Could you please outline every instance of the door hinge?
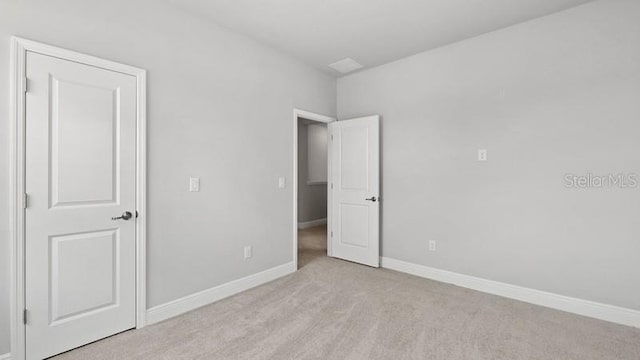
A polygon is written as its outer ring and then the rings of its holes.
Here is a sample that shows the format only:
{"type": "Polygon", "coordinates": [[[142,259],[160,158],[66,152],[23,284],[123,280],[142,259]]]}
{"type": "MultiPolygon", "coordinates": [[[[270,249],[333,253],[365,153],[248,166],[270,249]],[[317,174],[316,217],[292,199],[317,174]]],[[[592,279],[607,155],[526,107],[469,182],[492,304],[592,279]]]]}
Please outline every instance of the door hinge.
{"type": "Polygon", "coordinates": [[[25,309],[23,311],[23,324],[25,324],[26,325],[28,321],[28,311],[29,310],[25,309]]]}
{"type": "Polygon", "coordinates": [[[27,209],[28,207],[28,194],[26,193],[24,193],[24,200],[23,198],[24,209],[27,209]]]}
{"type": "Polygon", "coordinates": [[[331,233],[331,237],[333,237],[333,231],[329,232],[331,233]]]}
{"type": "Polygon", "coordinates": [[[334,138],[333,135],[334,134],[331,134],[331,138],[332,142],[334,138]]]}
{"type": "Polygon", "coordinates": [[[24,92],[27,93],[28,91],[28,84],[29,82],[27,77],[24,77],[23,84],[24,92]]]}
{"type": "Polygon", "coordinates": [[[331,184],[331,189],[335,188],[334,187],[334,185],[332,182],[331,184]]]}

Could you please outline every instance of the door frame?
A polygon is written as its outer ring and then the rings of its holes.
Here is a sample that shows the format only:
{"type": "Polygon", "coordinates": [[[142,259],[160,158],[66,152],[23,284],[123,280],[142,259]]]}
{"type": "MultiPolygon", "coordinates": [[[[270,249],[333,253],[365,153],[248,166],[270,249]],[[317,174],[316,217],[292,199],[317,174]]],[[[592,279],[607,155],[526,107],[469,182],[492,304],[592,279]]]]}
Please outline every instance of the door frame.
{"type": "MultiPolygon", "coordinates": [[[[293,111],[293,174],[292,178],[293,190],[293,261],[297,272],[298,266],[298,183],[298,124],[299,118],[302,118],[327,124],[337,121],[336,118],[315,113],[294,108],[293,111]]],[[[327,234],[331,231],[330,213],[331,198],[329,188],[331,173],[331,164],[329,155],[331,152],[331,142],[329,141],[327,157],[328,168],[327,179],[328,179],[327,186],[327,234]]],[[[327,254],[331,257],[331,245],[329,239],[327,239],[327,254]]]]}
{"type": "Polygon", "coordinates": [[[13,360],[24,360],[26,355],[26,327],[23,321],[25,302],[25,210],[25,185],[26,173],[25,154],[26,150],[25,109],[27,84],[26,75],[26,60],[28,51],[135,76],[137,83],[136,169],[136,210],[138,214],[136,222],[136,328],[144,327],[146,319],[146,157],[146,70],[110,61],[14,36],[11,38],[10,75],[10,207],[9,215],[10,264],[10,308],[11,356],[13,360]]]}

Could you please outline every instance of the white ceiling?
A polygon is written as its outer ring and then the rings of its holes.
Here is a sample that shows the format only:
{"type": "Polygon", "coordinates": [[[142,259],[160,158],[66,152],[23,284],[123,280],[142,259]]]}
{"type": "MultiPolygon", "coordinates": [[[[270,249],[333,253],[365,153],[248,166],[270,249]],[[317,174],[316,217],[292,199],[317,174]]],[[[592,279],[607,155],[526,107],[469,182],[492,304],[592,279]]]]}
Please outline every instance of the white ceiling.
{"type": "Polygon", "coordinates": [[[292,55],[313,66],[335,76],[341,75],[331,68],[327,65],[346,58],[351,58],[368,68],[441,46],[579,5],[592,0],[169,0],[175,6],[187,11],[199,14],[225,27],[253,38],[292,55]]]}

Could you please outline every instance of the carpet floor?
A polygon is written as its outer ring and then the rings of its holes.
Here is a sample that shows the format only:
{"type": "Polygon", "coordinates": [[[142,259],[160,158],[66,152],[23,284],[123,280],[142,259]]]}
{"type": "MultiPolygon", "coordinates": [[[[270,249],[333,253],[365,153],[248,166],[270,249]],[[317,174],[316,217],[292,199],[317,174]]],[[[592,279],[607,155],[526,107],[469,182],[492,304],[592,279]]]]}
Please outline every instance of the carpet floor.
{"type": "Polygon", "coordinates": [[[169,320],[142,329],[125,332],[60,355],[55,360],[90,359],[348,359],[512,360],[524,359],[531,360],[640,360],[640,330],[537,306],[383,269],[376,269],[326,257],[326,237],[324,227],[301,230],[300,239],[299,272],[169,320]]]}

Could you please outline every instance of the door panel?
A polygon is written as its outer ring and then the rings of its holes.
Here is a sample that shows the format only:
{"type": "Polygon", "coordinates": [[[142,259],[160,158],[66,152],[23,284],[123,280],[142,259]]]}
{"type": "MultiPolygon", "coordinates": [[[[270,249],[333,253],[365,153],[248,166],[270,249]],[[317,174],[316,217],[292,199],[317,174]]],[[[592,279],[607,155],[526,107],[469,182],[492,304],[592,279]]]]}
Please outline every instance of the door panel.
{"type": "Polygon", "coordinates": [[[51,79],[52,130],[51,145],[52,159],[51,163],[52,171],[52,206],[77,205],[116,202],[117,186],[117,144],[114,143],[117,138],[118,121],[119,93],[118,89],[97,87],[90,84],[76,83],[53,77],[51,79]],[[91,171],[75,171],[79,168],[91,169],[91,171]]]}
{"type": "Polygon", "coordinates": [[[136,80],[133,76],[28,51],[26,60],[29,89],[26,98],[26,191],[29,195],[29,205],[26,211],[25,304],[30,314],[26,329],[26,359],[42,359],[131,328],[135,327],[135,218],[128,220],[111,220],[127,211],[135,213],[136,127],[136,80]]]}
{"type": "Polygon", "coordinates": [[[342,244],[360,247],[365,249],[368,247],[369,239],[369,206],[356,204],[346,204],[340,204],[339,218],[340,230],[339,238],[342,244]]]}
{"type": "Polygon", "coordinates": [[[379,265],[379,116],[370,117],[334,122],[329,125],[332,138],[330,154],[332,171],[331,172],[332,189],[330,194],[332,207],[331,216],[331,256],[376,267],[379,265]]]}
{"type": "Polygon", "coordinates": [[[118,280],[117,267],[119,255],[118,250],[119,244],[118,229],[77,234],[58,235],[51,237],[50,263],[51,267],[51,324],[54,325],[62,321],[89,315],[93,312],[103,310],[117,303],[118,280]],[[84,289],[83,296],[76,296],[77,289],[84,289]]]}
{"type": "Polygon", "coordinates": [[[340,158],[340,179],[341,189],[345,190],[360,191],[368,191],[369,188],[368,183],[369,174],[368,167],[368,143],[369,137],[368,128],[363,129],[356,127],[346,127],[339,130],[339,147],[340,151],[338,155],[340,158]]]}

